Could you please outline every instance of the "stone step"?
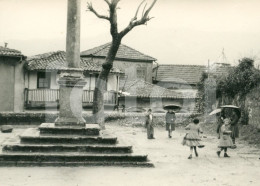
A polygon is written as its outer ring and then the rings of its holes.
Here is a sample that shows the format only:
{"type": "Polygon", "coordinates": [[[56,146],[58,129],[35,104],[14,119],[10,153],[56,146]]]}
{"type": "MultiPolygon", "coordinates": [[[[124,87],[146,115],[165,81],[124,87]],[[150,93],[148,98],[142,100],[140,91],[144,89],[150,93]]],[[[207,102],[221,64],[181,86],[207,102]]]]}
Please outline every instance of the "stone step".
{"type": "Polygon", "coordinates": [[[4,145],[3,147],[3,151],[6,152],[84,152],[103,153],[131,153],[132,151],[132,146],[128,146],[108,145],[62,145],[58,144],[56,145],[50,144],[52,145],[36,144],[37,145],[31,144],[14,144],[10,145],[4,145]]]}
{"type": "Polygon", "coordinates": [[[117,138],[115,137],[99,137],[81,136],[28,136],[22,135],[24,136],[20,136],[21,143],[28,143],[39,144],[37,143],[44,144],[54,144],[52,143],[59,144],[116,144],[117,142],[117,138]]]}
{"type": "Polygon", "coordinates": [[[39,163],[46,162],[53,162],[60,163],[60,162],[64,163],[81,162],[81,163],[94,161],[95,162],[148,162],[147,155],[124,154],[104,154],[82,153],[31,153],[2,153],[4,154],[0,154],[0,162],[29,162],[39,163]]]}
{"type": "Polygon", "coordinates": [[[78,167],[101,166],[111,166],[130,167],[145,167],[150,168],[155,166],[150,162],[135,162],[119,161],[121,162],[113,161],[115,162],[109,161],[94,161],[74,162],[58,162],[54,161],[44,162],[16,161],[1,161],[0,159],[0,167],[78,167]]]}
{"type": "Polygon", "coordinates": [[[56,127],[54,123],[44,123],[39,126],[39,127],[40,134],[55,134],[78,135],[99,135],[100,129],[99,125],[97,124],[86,124],[86,126],[85,127],[77,126],[72,126],[74,127],[68,126],[62,126],[56,127]]]}

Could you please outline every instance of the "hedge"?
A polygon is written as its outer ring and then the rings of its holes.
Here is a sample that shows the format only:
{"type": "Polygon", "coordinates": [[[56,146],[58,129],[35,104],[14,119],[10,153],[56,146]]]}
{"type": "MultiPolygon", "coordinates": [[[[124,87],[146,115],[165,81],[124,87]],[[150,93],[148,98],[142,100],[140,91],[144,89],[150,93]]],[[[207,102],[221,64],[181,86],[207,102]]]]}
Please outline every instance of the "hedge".
{"type": "MultiPolygon", "coordinates": [[[[57,117],[58,117],[58,113],[50,113],[52,112],[47,113],[27,112],[23,112],[25,113],[0,113],[0,125],[8,124],[9,125],[38,125],[45,122],[54,122],[57,117]]],[[[105,113],[105,121],[107,122],[111,122],[119,120],[121,120],[126,123],[139,125],[137,124],[144,124],[145,120],[145,117],[146,113],[127,113],[115,112],[111,112],[109,113],[105,113]]],[[[198,116],[200,114],[192,114],[192,115],[185,113],[176,113],[176,123],[179,124],[185,124],[189,122],[193,118],[198,116]]],[[[154,116],[155,124],[163,126],[165,123],[165,113],[154,113],[154,116]]],[[[88,123],[94,123],[92,115],[90,114],[83,113],[83,116],[87,122],[88,123]]]]}

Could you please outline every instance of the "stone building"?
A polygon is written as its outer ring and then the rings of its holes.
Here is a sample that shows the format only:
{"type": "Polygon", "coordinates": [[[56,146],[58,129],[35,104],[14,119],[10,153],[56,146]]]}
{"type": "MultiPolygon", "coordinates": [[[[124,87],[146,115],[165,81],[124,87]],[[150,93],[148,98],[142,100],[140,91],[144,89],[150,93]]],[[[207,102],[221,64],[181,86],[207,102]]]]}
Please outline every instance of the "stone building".
{"type": "MultiPolygon", "coordinates": [[[[120,78],[121,86],[127,81],[132,81],[138,79],[140,79],[147,82],[152,83],[152,72],[153,64],[156,60],[155,58],[151,57],[140,52],[130,47],[123,44],[121,44],[119,48],[113,64],[114,67],[119,69],[125,74],[122,74],[120,78]]],[[[95,63],[102,64],[104,61],[109,49],[111,45],[111,43],[107,43],[105,44],[97,47],[81,52],[81,57],[85,59],[89,59],[93,61],[95,63]]]]}

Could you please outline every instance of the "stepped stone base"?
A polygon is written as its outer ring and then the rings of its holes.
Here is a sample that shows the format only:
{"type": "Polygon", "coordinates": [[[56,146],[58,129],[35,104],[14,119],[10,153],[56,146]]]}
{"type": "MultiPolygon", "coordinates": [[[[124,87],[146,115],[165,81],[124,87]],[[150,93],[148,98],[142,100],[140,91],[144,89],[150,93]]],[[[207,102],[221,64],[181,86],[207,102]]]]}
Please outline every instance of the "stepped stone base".
{"type": "Polygon", "coordinates": [[[100,135],[100,127],[96,124],[86,124],[85,127],[79,126],[57,126],[53,123],[44,123],[38,128],[32,128],[28,129],[21,135],[19,139],[13,140],[15,139],[10,140],[3,145],[2,153],[0,153],[0,166],[128,166],[149,167],[153,167],[152,163],[147,160],[147,155],[134,154],[131,145],[126,145],[118,144],[117,138],[107,132],[103,132],[100,135]]]}

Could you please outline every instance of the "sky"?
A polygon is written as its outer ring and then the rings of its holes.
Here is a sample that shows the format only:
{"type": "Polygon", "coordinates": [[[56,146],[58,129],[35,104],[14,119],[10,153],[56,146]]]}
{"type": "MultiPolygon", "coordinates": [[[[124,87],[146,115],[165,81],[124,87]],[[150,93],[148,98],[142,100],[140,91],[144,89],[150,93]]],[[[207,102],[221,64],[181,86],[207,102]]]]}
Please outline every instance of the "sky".
{"type": "MultiPolygon", "coordinates": [[[[207,65],[208,63],[221,62],[223,48],[228,62],[233,65],[237,64],[239,59],[246,57],[253,57],[256,61],[256,67],[260,62],[260,0],[158,0],[149,15],[154,18],[145,25],[134,28],[130,33],[123,38],[122,43],[127,45],[143,53],[156,58],[159,64],[180,64],[207,65]]],[[[66,34],[66,28],[67,0],[0,0],[0,46],[7,42],[9,48],[20,50],[24,54],[28,56],[40,54],[47,52],[61,50],[65,50],[66,34]]],[[[81,51],[95,47],[111,41],[111,37],[109,31],[109,23],[105,20],[99,19],[90,12],[86,11],[87,2],[91,2],[96,10],[101,14],[108,15],[108,9],[104,0],[81,0],[81,51]]],[[[122,0],[119,2],[118,17],[119,31],[127,26],[129,22],[134,15],[137,7],[142,0],[122,0]]],[[[151,4],[152,0],[147,0],[148,6],[151,4]]]]}

